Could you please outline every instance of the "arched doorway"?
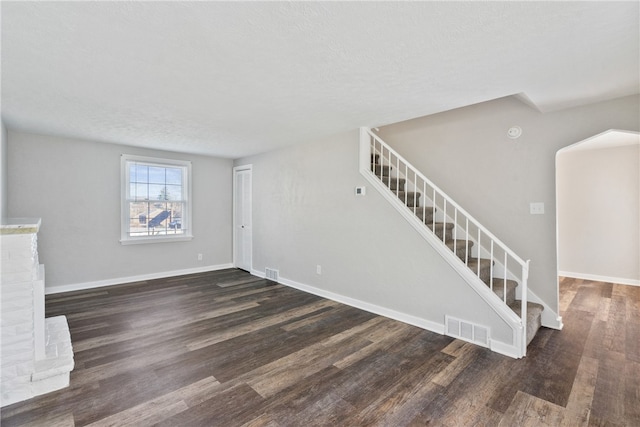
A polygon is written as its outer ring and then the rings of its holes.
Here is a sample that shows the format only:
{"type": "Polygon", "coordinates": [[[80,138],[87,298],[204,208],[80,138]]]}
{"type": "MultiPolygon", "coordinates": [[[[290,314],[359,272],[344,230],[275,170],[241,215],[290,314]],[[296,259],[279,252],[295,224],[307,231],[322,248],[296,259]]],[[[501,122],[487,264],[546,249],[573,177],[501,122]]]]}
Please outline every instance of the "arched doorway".
{"type": "Polygon", "coordinates": [[[558,272],[560,276],[623,284],[640,285],[640,136],[637,132],[610,130],[559,150],[556,155],[556,207],[558,272]]]}

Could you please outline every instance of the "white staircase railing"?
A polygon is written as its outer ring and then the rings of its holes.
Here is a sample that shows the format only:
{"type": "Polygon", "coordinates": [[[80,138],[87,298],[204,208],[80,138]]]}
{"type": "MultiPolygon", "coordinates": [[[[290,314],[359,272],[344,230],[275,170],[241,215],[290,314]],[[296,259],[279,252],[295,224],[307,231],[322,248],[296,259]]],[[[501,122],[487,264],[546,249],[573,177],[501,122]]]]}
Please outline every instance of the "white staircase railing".
{"type": "Polygon", "coordinates": [[[473,272],[473,286],[488,286],[493,292],[494,284],[494,275],[503,282],[502,305],[507,306],[507,280],[513,280],[519,283],[521,296],[521,307],[518,331],[514,336],[514,345],[520,349],[520,357],[526,356],[527,336],[527,284],[529,268],[529,260],[523,260],[446,194],[368,128],[360,128],[360,172],[376,178],[376,182],[381,183],[380,190],[388,192],[406,213],[411,211],[411,218],[422,222],[421,226],[435,236],[436,224],[442,231],[442,237],[436,236],[448,254],[452,254],[456,261],[465,265],[473,272]],[[405,191],[402,199],[391,190],[401,188],[401,180],[405,181],[405,191]],[[453,224],[453,241],[447,241],[447,224],[453,224]],[[418,197],[409,197],[408,193],[413,191],[420,193],[424,199],[421,204],[418,197]],[[464,245],[465,257],[456,257],[459,249],[458,245],[464,245]],[[372,166],[373,160],[377,154],[381,166],[376,168],[372,166]],[[480,278],[487,275],[486,269],[489,265],[488,284],[480,278]],[[474,242],[473,247],[469,249],[469,241],[474,242]],[[481,262],[481,258],[488,261],[481,262]],[[430,221],[425,220],[430,216],[430,221]]]}

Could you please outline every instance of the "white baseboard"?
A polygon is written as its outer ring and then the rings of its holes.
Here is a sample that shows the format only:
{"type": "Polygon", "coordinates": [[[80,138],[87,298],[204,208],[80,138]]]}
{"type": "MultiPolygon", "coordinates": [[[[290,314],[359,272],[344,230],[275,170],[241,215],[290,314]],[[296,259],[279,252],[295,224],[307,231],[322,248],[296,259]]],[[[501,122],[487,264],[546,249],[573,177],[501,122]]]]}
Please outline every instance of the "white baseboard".
{"type": "Polygon", "coordinates": [[[231,262],[227,264],[213,265],[209,266],[194,268],[161,272],[132,276],[108,279],[96,281],[49,287],[45,287],[45,295],[96,288],[136,282],[183,275],[206,272],[220,270],[235,267],[231,262]]]}
{"type": "Polygon", "coordinates": [[[520,358],[520,354],[519,349],[515,346],[511,344],[507,344],[501,341],[491,340],[490,347],[491,350],[497,353],[516,359],[520,358]]]}
{"type": "MultiPolygon", "coordinates": [[[[436,333],[443,335],[445,334],[445,327],[444,323],[438,323],[394,310],[328,291],[312,286],[300,283],[295,281],[280,277],[278,283],[325,298],[369,312],[405,323],[436,333]]],[[[490,345],[490,349],[495,352],[513,358],[520,358],[519,349],[514,345],[491,339],[490,345]]],[[[266,273],[256,270],[252,270],[251,274],[264,279],[266,273]]]]}
{"type": "Polygon", "coordinates": [[[626,285],[636,286],[640,286],[640,280],[637,280],[625,278],[621,278],[580,273],[572,272],[560,271],[557,273],[561,276],[594,281],[605,282],[626,285]]]}
{"type": "MultiPolygon", "coordinates": [[[[445,330],[444,322],[442,324],[397,311],[332,292],[284,278],[280,276],[278,283],[337,302],[369,312],[405,323],[439,334],[444,334],[445,330]]],[[[264,278],[266,273],[255,270],[252,270],[251,274],[264,278]]]]}

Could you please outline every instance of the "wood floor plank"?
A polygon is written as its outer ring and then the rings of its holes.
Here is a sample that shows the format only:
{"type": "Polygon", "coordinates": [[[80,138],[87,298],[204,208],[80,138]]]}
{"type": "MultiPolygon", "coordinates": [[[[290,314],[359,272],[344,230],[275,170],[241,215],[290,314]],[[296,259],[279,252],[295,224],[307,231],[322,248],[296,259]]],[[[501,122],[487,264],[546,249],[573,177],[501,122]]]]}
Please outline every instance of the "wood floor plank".
{"type": "Polygon", "coordinates": [[[262,427],[346,425],[350,426],[483,426],[640,426],[640,287],[560,277],[560,304],[564,330],[541,329],[529,347],[525,359],[514,360],[470,344],[333,302],[233,269],[222,270],[47,296],[46,315],[67,315],[76,359],[70,387],[1,409],[1,426],[167,425],[172,426],[233,426],[262,427]]]}
{"type": "Polygon", "coordinates": [[[603,420],[607,420],[615,424],[624,424],[625,402],[625,359],[624,354],[608,351],[599,361],[595,392],[592,407],[592,415],[598,419],[603,420]]]}
{"type": "Polygon", "coordinates": [[[396,426],[409,424],[426,402],[430,400],[444,388],[429,380],[443,370],[452,359],[445,354],[440,352],[431,358],[415,371],[415,375],[395,384],[395,387],[390,388],[384,393],[380,393],[377,398],[359,412],[354,424],[359,425],[391,425],[396,426]]]}
{"type": "Polygon", "coordinates": [[[465,342],[466,346],[461,346],[455,353],[459,355],[443,370],[435,376],[432,381],[437,384],[446,387],[470,364],[474,362],[480,352],[485,350],[479,347],[465,342]]]}
{"type": "MultiPolygon", "coordinates": [[[[354,353],[370,344],[368,340],[361,338],[354,340],[353,336],[362,329],[364,324],[347,331],[354,335],[349,335],[345,333],[340,334],[341,340],[337,341],[333,336],[324,341],[318,343],[291,354],[284,358],[279,359],[250,373],[251,378],[246,382],[263,397],[268,397],[310,375],[330,366],[347,356],[354,353]]],[[[369,322],[369,328],[377,322],[369,322]]]]}
{"type": "Polygon", "coordinates": [[[256,331],[277,324],[284,323],[292,319],[298,318],[304,315],[315,312],[327,307],[335,306],[336,302],[326,300],[320,301],[300,307],[294,308],[285,312],[262,318],[252,322],[247,323],[194,340],[186,345],[191,350],[195,350],[209,346],[234,337],[256,331]]]}
{"type": "Polygon", "coordinates": [[[565,424],[570,420],[576,425],[587,426],[591,411],[596,384],[598,369],[598,360],[584,356],[583,355],[566,407],[568,415],[565,424]]]}
{"type": "Polygon", "coordinates": [[[624,381],[625,385],[624,394],[624,421],[630,425],[640,426],[640,363],[628,359],[625,364],[625,372],[624,381]]]}
{"type": "Polygon", "coordinates": [[[549,402],[523,392],[519,391],[514,398],[499,425],[500,427],[523,426],[547,426],[552,427],[561,425],[563,408],[549,402]]]}

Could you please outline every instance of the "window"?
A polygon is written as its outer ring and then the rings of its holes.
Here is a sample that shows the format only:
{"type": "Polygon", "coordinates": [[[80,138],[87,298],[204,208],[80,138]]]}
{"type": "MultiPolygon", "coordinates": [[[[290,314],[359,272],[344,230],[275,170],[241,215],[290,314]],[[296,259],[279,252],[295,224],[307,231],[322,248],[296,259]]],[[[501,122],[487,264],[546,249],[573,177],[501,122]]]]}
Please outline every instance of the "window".
{"type": "Polygon", "coordinates": [[[191,162],[150,158],[128,155],[122,155],[121,165],[122,183],[122,220],[121,243],[125,244],[183,240],[188,240],[192,238],[190,215],[191,209],[190,185],[191,175],[191,162]]]}

